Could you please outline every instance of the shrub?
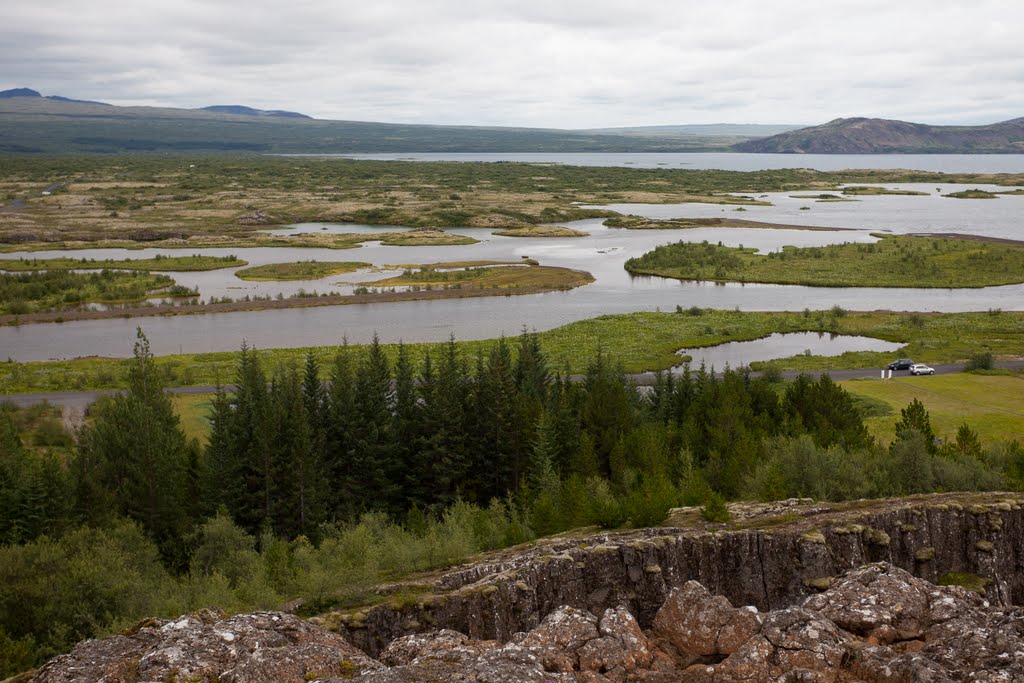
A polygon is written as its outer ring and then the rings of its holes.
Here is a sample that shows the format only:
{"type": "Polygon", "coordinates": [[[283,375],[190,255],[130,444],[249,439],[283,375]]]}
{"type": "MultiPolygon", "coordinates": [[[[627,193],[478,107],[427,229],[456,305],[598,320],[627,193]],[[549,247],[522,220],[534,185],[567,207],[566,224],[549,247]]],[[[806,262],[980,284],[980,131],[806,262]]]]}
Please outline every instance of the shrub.
{"type": "Polygon", "coordinates": [[[711,490],[706,497],[705,502],[701,509],[701,516],[706,520],[710,522],[728,522],[731,518],[728,508],[723,497],[715,491],[711,490]]]}
{"type": "Polygon", "coordinates": [[[993,354],[989,351],[974,353],[969,357],[965,367],[967,371],[989,370],[993,369],[994,363],[993,354]]]}

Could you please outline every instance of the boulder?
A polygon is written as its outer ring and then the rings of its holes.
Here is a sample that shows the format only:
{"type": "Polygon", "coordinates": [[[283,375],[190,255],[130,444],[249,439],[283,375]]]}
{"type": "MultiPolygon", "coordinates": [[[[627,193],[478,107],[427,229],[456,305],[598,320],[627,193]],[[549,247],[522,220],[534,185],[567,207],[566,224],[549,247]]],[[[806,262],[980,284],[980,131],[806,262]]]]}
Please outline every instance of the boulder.
{"type": "Polygon", "coordinates": [[[723,596],[712,596],[706,588],[695,581],[688,581],[680,588],[674,589],[655,617],[652,632],[672,644],[679,652],[699,656],[727,655],[736,651],[761,629],[761,617],[755,608],[735,608],[723,596]]]}

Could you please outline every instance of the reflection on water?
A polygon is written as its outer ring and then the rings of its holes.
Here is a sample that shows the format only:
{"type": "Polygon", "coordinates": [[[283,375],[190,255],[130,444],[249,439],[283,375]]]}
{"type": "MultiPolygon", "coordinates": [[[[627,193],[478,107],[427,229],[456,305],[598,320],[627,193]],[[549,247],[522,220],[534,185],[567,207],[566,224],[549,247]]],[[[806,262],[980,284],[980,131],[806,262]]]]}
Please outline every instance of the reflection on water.
{"type": "MultiPolygon", "coordinates": [[[[703,364],[709,369],[722,370],[727,366],[735,369],[756,362],[790,357],[803,354],[822,356],[837,356],[847,352],[861,351],[894,352],[904,345],[868,337],[812,332],[797,333],[775,333],[757,340],[726,343],[711,347],[679,350],[677,354],[691,356],[690,367],[695,368],[703,364]]],[[[685,366],[677,366],[676,371],[680,371],[685,366]]]]}

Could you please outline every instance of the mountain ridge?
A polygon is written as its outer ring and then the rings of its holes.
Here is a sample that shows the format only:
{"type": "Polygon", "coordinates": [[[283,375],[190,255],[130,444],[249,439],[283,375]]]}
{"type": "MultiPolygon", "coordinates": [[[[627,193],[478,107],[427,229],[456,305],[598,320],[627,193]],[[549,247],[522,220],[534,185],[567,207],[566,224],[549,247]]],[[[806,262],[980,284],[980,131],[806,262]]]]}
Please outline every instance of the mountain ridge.
{"type": "Polygon", "coordinates": [[[941,126],[888,119],[862,117],[837,118],[824,124],[782,133],[765,138],[741,142],[733,146],[733,151],[753,153],[875,154],[888,153],[1024,153],[1024,117],[980,126],[941,126]]]}

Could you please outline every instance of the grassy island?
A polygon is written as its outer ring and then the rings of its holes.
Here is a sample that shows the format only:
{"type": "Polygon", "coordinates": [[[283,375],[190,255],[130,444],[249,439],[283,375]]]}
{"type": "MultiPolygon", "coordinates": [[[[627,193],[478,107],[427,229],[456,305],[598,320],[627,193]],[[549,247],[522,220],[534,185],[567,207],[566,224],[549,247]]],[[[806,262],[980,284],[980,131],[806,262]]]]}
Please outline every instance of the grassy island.
{"type": "Polygon", "coordinates": [[[41,259],[0,259],[0,270],[12,272],[109,269],[143,271],[165,271],[184,272],[207,271],[247,265],[247,262],[232,255],[223,257],[196,255],[181,257],[167,257],[158,255],[150,259],[84,259],[63,258],[41,259]]]}
{"type": "Polygon", "coordinates": [[[942,195],[944,197],[962,199],[995,199],[999,196],[995,193],[978,189],[969,189],[967,190],[953,192],[942,195]]]}
{"type": "Polygon", "coordinates": [[[766,283],[834,287],[902,287],[947,288],[983,287],[1024,282],[1024,244],[1008,244],[977,240],[903,235],[885,236],[875,244],[848,243],[812,248],[785,247],[781,252],[759,255],[751,248],[733,248],[707,243],[680,242],[663,246],[624,263],[630,273],[702,281],[766,283]]]}
{"type": "Polygon", "coordinates": [[[167,296],[190,296],[196,293],[186,289],[174,287],[174,280],[167,275],[107,270],[85,273],[57,270],[0,275],[0,314],[18,315],[63,309],[89,303],[126,303],[144,300],[158,289],[168,288],[167,296]]]}
{"type": "Polygon", "coordinates": [[[299,262],[267,264],[239,270],[235,274],[239,279],[251,281],[314,280],[333,275],[351,272],[361,268],[371,267],[372,264],[361,262],[326,262],[312,260],[299,262]]]}
{"type": "Polygon", "coordinates": [[[376,287],[389,287],[398,286],[457,289],[465,288],[482,289],[525,289],[549,291],[570,289],[595,281],[589,273],[560,267],[542,266],[525,262],[514,264],[501,264],[467,265],[459,263],[439,263],[407,268],[402,275],[369,283],[376,287]]]}
{"type": "Polygon", "coordinates": [[[855,196],[892,195],[909,196],[929,196],[928,192],[900,189],[892,189],[883,187],[867,186],[852,186],[841,189],[844,195],[855,196]]]}

